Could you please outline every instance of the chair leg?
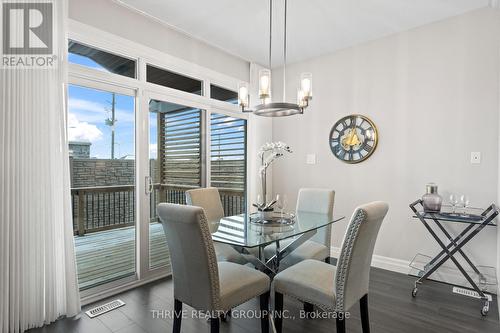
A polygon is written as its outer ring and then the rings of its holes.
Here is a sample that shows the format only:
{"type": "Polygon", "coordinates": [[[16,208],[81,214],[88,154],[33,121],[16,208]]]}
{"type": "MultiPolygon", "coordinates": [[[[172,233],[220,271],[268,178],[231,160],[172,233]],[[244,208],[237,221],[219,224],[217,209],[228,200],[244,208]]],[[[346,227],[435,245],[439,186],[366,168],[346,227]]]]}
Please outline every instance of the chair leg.
{"type": "Polygon", "coordinates": [[[174,301],[174,318],[173,329],[173,333],[180,333],[181,329],[182,311],[182,302],[176,299],[174,301]]]}
{"type": "Polygon", "coordinates": [[[369,333],[370,331],[369,319],[368,302],[368,296],[366,293],[360,300],[360,309],[362,328],[362,332],[365,333],[369,333]]]}
{"type": "Polygon", "coordinates": [[[268,333],[269,331],[269,298],[270,294],[271,293],[267,292],[261,295],[260,296],[260,301],[261,321],[261,329],[262,333],[268,333]]]}
{"type": "Polygon", "coordinates": [[[306,302],[303,303],[303,307],[304,313],[306,318],[309,318],[312,313],[314,312],[314,308],[313,304],[306,302]]]}
{"type": "Polygon", "coordinates": [[[276,292],[275,293],[274,307],[275,321],[274,320],[277,333],[282,333],[283,319],[283,294],[276,292]]]}
{"type": "Polygon", "coordinates": [[[210,332],[213,333],[219,333],[219,318],[215,317],[214,318],[210,318],[210,332]]]}
{"type": "Polygon", "coordinates": [[[344,313],[337,313],[336,323],[337,329],[337,333],[345,333],[346,331],[345,322],[345,318],[344,313]]]}

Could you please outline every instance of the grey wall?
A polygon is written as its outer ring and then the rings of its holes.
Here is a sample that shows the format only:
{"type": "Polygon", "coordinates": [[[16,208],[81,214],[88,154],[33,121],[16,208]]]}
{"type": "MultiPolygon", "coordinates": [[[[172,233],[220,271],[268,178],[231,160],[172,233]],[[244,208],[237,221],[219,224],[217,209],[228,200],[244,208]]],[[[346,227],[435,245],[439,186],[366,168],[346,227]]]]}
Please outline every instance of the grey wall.
{"type": "Polygon", "coordinates": [[[249,79],[249,63],[212,46],[174,30],[167,26],[129,9],[111,0],[69,0],[69,18],[88,25],[158,50],[165,53],[245,81],[249,79]]]}
{"type": "Polygon", "coordinates": [[[70,158],[71,184],[72,188],[84,187],[105,186],[135,185],[135,160],[121,159],[106,159],[70,158]]]}
{"type": "MultiPolygon", "coordinates": [[[[496,10],[484,9],[406,32],[401,33],[308,61],[292,65],[287,68],[287,95],[295,97],[300,73],[307,70],[313,73],[314,97],[311,106],[303,116],[273,119],[273,140],[283,140],[293,148],[294,154],[275,163],[273,174],[273,192],[288,194],[291,208],[294,204],[299,187],[330,187],[336,190],[335,212],[349,217],[356,205],[374,200],[389,201],[390,210],[377,242],[375,255],[408,261],[419,251],[429,254],[435,253],[437,246],[418,221],[411,219],[408,204],[422,195],[428,182],[436,182],[445,198],[451,192],[468,194],[474,206],[485,206],[497,200],[499,146],[498,142],[500,15],[496,10]],[[360,113],[368,116],[378,125],[380,137],[379,147],[371,158],[359,165],[348,165],[337,160],[331,153],[328,140],[331,127],[339,118],[352,113],[360,113]],[[481,151],[482,162],[479,166],[470,163],[471,151],[481,151]],[[307,153],[317,154],[317,165],[305,165],[307,153]]],[[[497,266],[497,232],[495,228],[488,228],[467,247],[472,257],[479,264],[497,266]]],[[[333,246],[340,246],[346,223],[339,223],[333,227],[333,246]]],[[[278,70],[274,74],[274,93],[281,90],[278,70]]]]}

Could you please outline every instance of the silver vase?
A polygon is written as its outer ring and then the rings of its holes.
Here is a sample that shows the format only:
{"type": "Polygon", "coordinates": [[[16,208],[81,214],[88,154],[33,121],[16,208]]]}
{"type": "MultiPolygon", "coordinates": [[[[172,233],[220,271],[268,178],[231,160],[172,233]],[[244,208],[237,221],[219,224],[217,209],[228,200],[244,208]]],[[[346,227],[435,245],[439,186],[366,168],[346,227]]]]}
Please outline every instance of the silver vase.
{"type": "Polygon", "coordinates": [[[442,202],[442,198],[438,193],[438,187],[435,183],[431,183],[426,185],[426,193],[422,198],[424,212],[433,213],[437,213],[441,211],[442,202]]]}

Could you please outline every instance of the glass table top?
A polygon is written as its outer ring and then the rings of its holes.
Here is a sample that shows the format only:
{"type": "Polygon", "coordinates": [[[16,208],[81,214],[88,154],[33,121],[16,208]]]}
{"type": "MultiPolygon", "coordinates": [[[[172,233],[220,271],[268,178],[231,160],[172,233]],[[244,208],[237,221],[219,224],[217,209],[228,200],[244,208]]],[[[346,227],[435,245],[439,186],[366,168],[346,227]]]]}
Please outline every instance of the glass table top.
{"type": "Polygon", "coordinates": [[[324,214],[301,212],[295,214],[294,223],[289,225],[271,226],[262,225],[251,223],[249,214],[244,214],[235,216],[225,217],[219,221],[212,224],[211,229],[216,231],[212,231],[212,239],[216,242],[224,243],[235,246],[247,247],[248,248],[267,245],[279,240],[295,237],[310,231],[318,229],[339,221],[345,218],[344,216],[334,216],[331,220],[324,214]]]}
{"type": "MultiPolygon", "coordinates": [[[[421,218],[430,220],[435,219],[442,221],[460,223],[476,224],[480,224],[484,222],[487,217],[480,214],[485,210],[480,208],[469,207],[465,210],[462,208],[457,208],[453,211],[452,207],[447,205],[443,205],[441,211],[438,213],[429,213],[421,211],[416,212],[418,213],[412,216],[416,218],[422,217],[421,218]]],[[[491,221],[486,225],[491,226],[496,226],[496,222],[491,221]]]]}

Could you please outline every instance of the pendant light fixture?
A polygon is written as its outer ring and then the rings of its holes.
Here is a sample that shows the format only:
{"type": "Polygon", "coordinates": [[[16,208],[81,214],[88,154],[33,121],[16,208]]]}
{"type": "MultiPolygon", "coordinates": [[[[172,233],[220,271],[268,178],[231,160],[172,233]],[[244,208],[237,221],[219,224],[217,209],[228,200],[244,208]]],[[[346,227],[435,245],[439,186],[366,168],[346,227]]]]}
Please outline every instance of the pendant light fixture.
{"type": "Polygon", "coordinates": [[[272,18],[273,0],[270,0],[269,18],[269,69],[263,69],[259,71],[259,97],[261,104],[255,106],[254,110],[247,109],[249,106],[249,90],[247,82],[238,84],[238,103],[243,112],[252,112],[257,115],[271,117],[288,116],[298,114],[302,114],[305,108],[307,108],[312,97],[312,73],[302,73],[300,79],[300,86],[297,93],[297,103],[292,103],[286,102],[286,68],[287,46],[287,0],[284,0],[284,34],[283,57],[283,100],[280,102],[273,102],[271,94],[271,82],[272,36],[272,29],[273,23],[272,18]]]}

